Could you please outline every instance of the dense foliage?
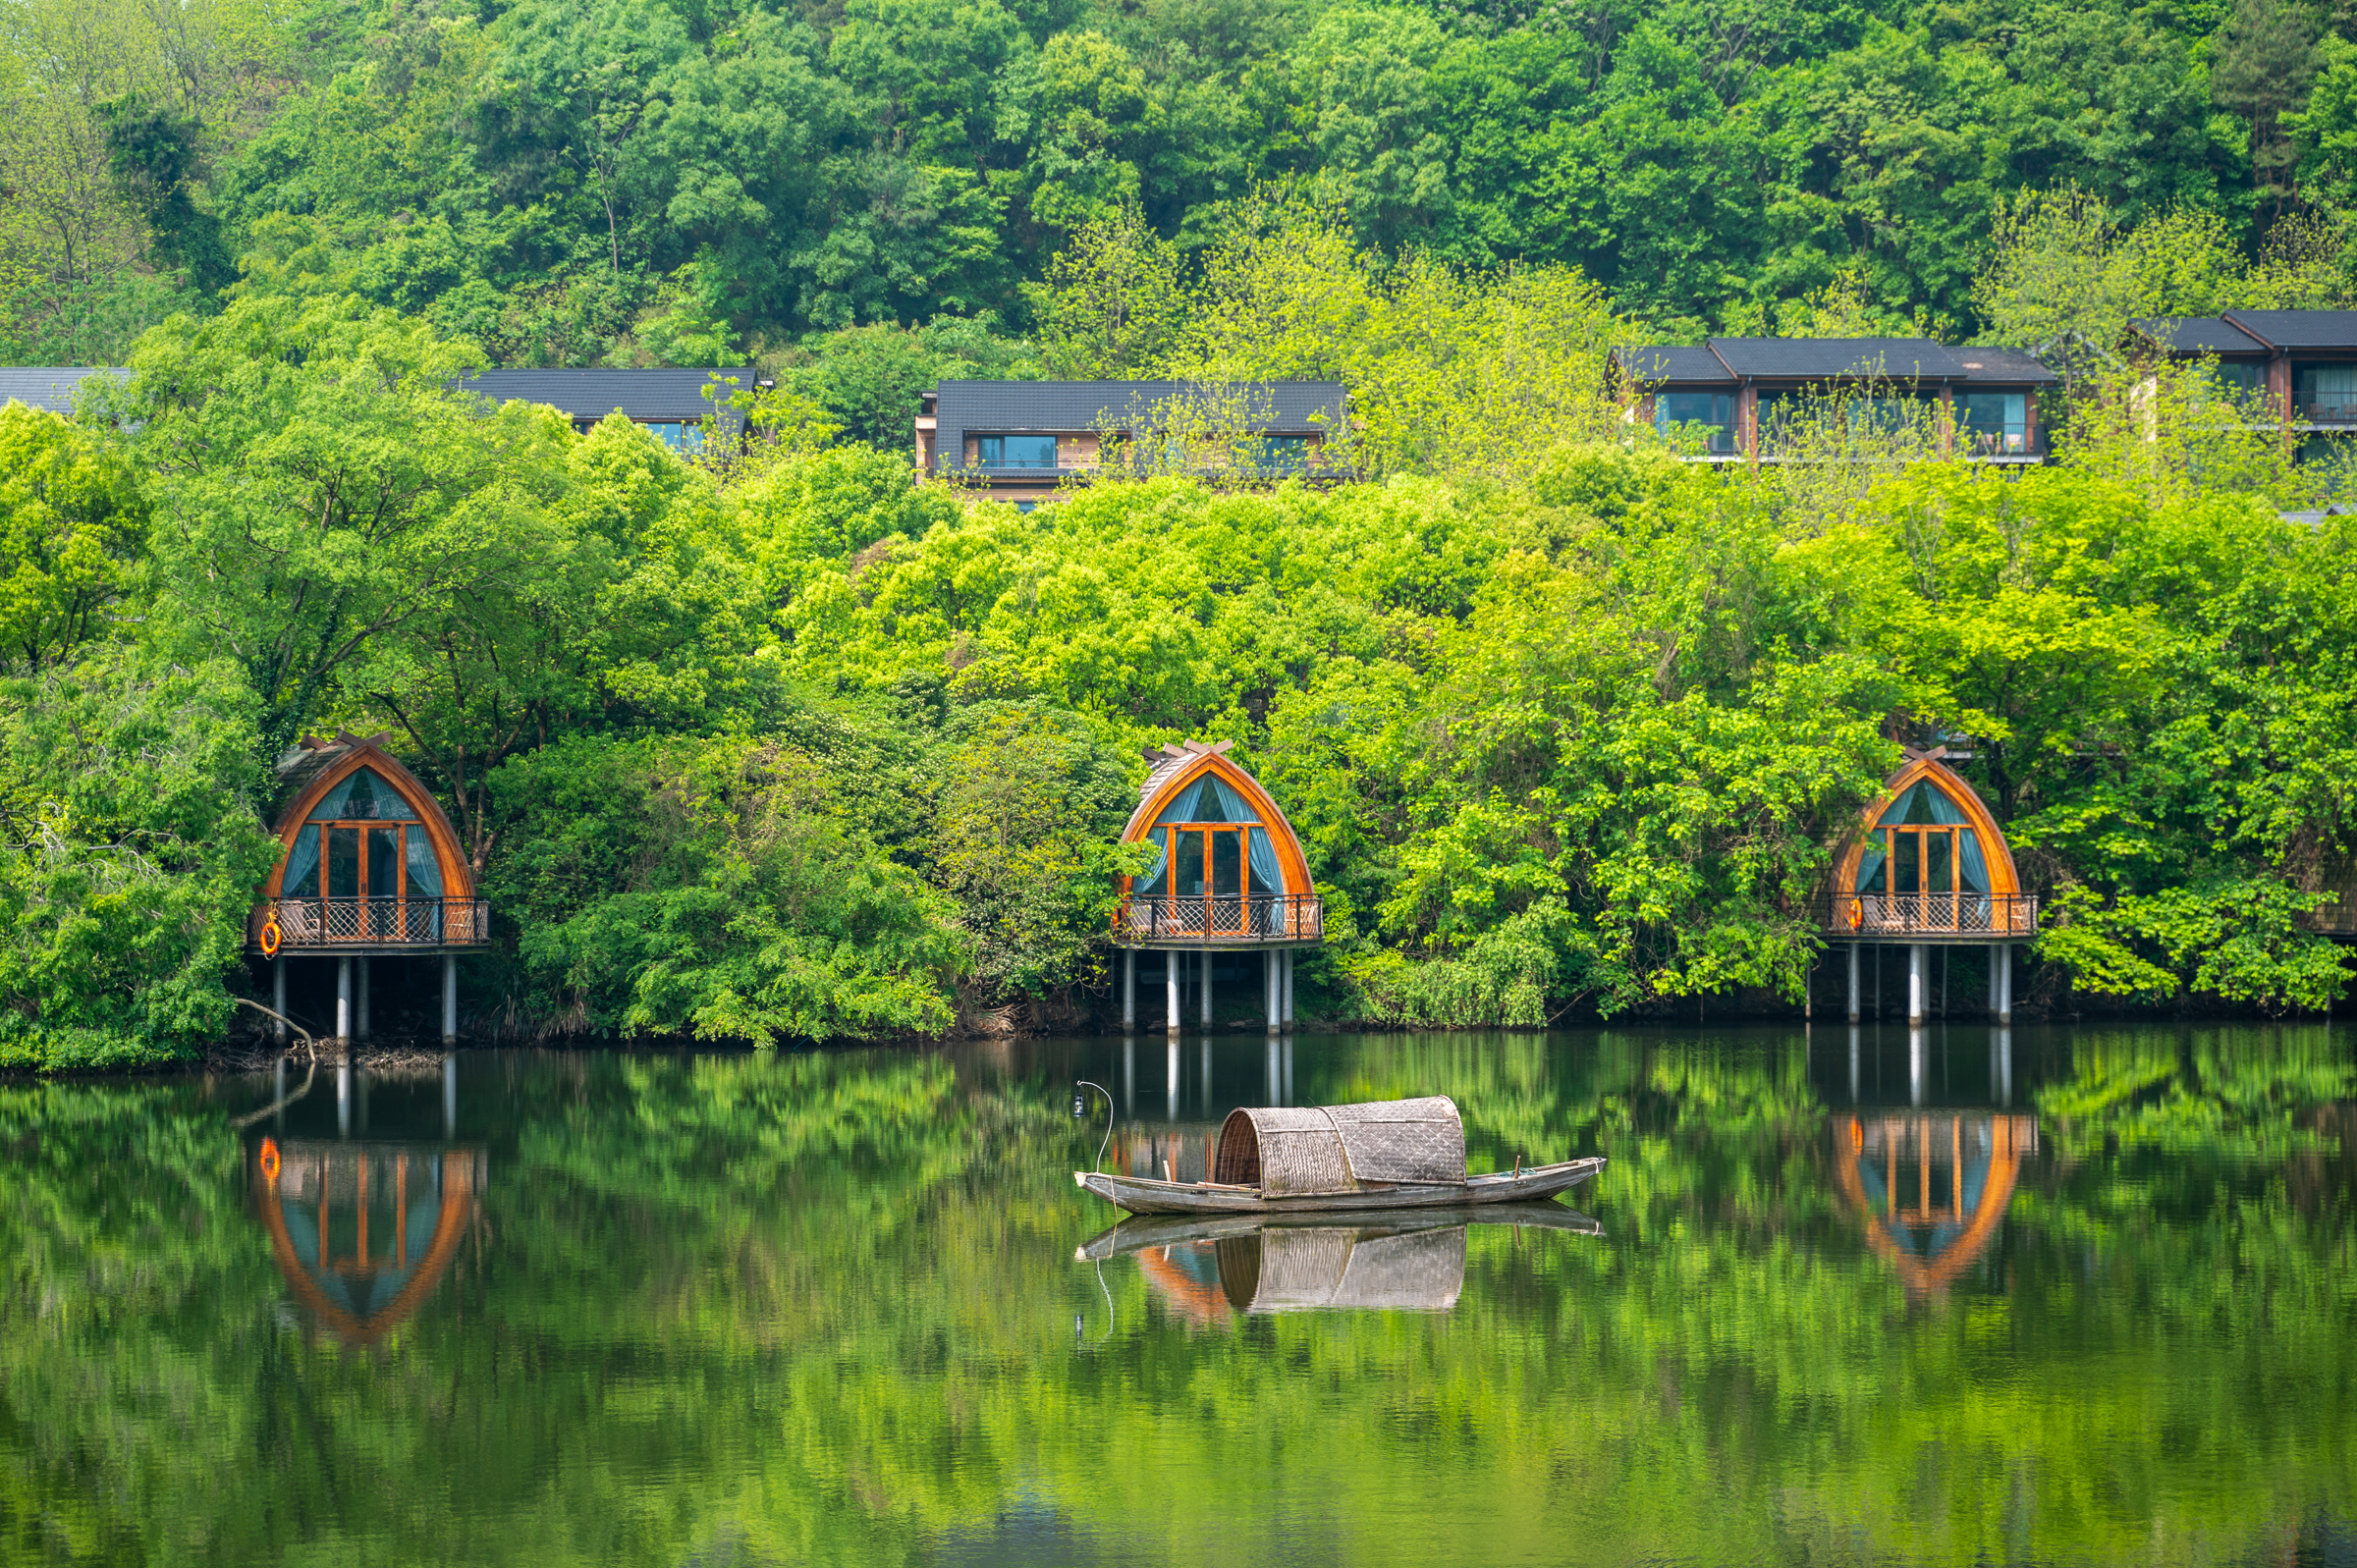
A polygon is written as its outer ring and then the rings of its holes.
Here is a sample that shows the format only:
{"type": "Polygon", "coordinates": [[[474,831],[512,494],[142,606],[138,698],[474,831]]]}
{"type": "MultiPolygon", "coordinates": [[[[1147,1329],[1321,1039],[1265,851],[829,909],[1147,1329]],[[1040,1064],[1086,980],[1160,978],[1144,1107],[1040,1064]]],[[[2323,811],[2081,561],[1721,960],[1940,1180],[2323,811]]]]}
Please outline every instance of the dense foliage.
{"type": "Polygon", "coordinates": [[[1974,278],[2020,191],[2075,187],[2130,224],[2180,216],[2213,222],[2248,256],[2318,220],[2336,281],[2342,205],[2357,189],[2357,47],[2345,8],[2279,0],[2066,7],[1872,0],[1802,9],[1736,0],[1575,4],[1034,0],[882,0],[774,7],[736,0],[380,0],[362,8],[200,0],[165,11],[127,0],[9,0],[0,18],[0,324],[27,361],[109,362],[165,311],[246,297],[356,294],[472,339],[501,363],[697,363],[824,359],[847,328],[944,327],[892,349],[849,339],[865,380],[901,358],[1005,367],[990,329],[1024,327],[1057,250],[1087,226],[1129,214],[1198,267],[1259,187],[1289,184],[1341,204],[1359,243],[1463,269],[1573,267],[1665,330],[1793,328],[1829,285],[1853,284],[1874,322],[1969,330],[1990,321],[1974,278]]]}

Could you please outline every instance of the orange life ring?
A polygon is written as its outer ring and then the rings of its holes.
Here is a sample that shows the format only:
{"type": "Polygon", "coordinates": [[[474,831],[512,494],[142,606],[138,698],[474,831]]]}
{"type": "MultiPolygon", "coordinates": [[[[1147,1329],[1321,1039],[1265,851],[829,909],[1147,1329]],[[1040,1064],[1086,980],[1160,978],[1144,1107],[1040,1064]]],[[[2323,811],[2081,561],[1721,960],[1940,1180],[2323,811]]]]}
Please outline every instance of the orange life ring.
{"type": "Polygon", "coordinates": [[[1860,929],[1862,922],[1862,901],[1854,897],[1848,902],[1847,918],[1848,928],[1854,932],[1860,929]]]}
{"type": "Polygon", "coordinates": [[[283,942],[283,935],[280,924],[273,918],[264,923],[259,936],[259,943],[264,956],[275,956],[283,942]]]}
{"type": "Polygon", "coordinates": [[[258,1164],[266,1182],[276,1183],[281,1171],[281,1156],[273,1138],[265,1137],[260,1146],[258,1164]]]}

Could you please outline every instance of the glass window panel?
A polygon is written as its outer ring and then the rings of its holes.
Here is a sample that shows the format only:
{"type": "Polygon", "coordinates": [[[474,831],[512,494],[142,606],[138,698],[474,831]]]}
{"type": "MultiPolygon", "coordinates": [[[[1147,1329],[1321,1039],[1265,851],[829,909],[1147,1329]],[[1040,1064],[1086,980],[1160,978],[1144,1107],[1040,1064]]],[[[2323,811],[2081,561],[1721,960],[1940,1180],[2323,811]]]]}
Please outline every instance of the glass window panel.
{"type": "Polygon", "coordinates": [[[1204,892],[1205,871],[1203,833],[1187,831],[1177,833],[1178,850],[1175,859],[1175,892],[1181,896],[1200,896],[1204,892]]]}
{"type": "Polygon", "coordinates": [[[1893,892],[1899,894],[1910,894],[1922,892],[1921,871],[1920,835],[1901,831],[1895,835],[1893,861],[1893,892]]]}
{"type": "Polygon", "coordinates": [[[1296,436],[1263,437],[1259,445],[1258,462],[1262,470],[1269,473],[1288,474],[1302,472],[1309,468],[1311,438],[1296,436]]]}
{"type": "Polygon", "coordinates": [[[352,897],[358,895],[360,855],[358,830],[351,828],[332,827],[324,830],[327,845],[322,895],[330,897],[352,897]]]}
{"type": "Polygon", "coordinates": [[[393,827],[373,827],[365,830],[367,867],[366,890],[369,896],[376,898],[393,898],[400,892],[400,829],[393,827]]]}
{"type": "Polygon", "coordinates": [[[2026,393],[1963,393],[1957,397],[1958,422],[1969,452],[1980,456],[2025,452],[2028,440],[2026,393]]]}
{"type": "Polygon", "coordinates": [[[1053,435],[1035,436],[1008,436],[977,437],[977,457],[979,465],[985,468],[1051,469],[1057,467],[1056,439],[1053,435]]]}
{"type": "Polygon", "coordinates": [[[1954,892],[1951,835],[1943,833],[1924,834],[1926,891],[1937,893],[1954,892]]]}
{"type": "Polygon", "coordinates": [[[1687,392],[1657,394],[1655,402],[1657,429],[1667,434],[1685,426],[1688,434],[1702,437],[1707,452],[1730,454],[1733,450],[1733,395],[1725,393],[1687,392]]]}
{"type": "Polygon", "coordinates": [[[1242,880],[1243,849],[1240,833],[1232,830],[1211,833],[1212,870],[1212,891],[1215,896],[1237,896],[1243,892],[1242,880]]]}
{"type": "Polygon", "coordinates": [[[704,433],[701,420],[693,421],[646,421],[642,427],[674,452],[688,453],[700,450],[704,443],[704,433]]]}
{"type": "Polygon", "coordinates": [[[2310,419],[2342,422],[2357,420],[2357,363],[2299,365],[2295,371],[2295,398],[2302,415],[2310,419]]]}

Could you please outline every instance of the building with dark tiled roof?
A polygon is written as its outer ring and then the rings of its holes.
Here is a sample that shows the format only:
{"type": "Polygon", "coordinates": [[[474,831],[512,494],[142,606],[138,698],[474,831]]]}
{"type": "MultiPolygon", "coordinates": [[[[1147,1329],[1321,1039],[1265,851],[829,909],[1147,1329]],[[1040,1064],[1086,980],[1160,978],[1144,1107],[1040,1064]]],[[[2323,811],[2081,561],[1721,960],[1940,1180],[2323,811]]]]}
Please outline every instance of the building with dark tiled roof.
{"type": "Polygon", "coordinates": [[[2207,359],[2220,382],[2261,399],[2271,418],[2285,420],[2297,431],[2322,434],[2357,430],[2357,312],[2317,310],[2231,310],[2215,317],[2172,317],[2141,319],[2131,323],[2132,336],[2148,354],[2179,360],[2207,359]]]}
{"type": "Polygon", "coordinates": [[[762,385],[748,368],[623,369],[493,369],[461,379],[456,385],[500,403],[519,401],[554,407],[568,416],[576,430],[585,433],[608,415],[618,410],[678,452],[693,451],[703,445],[707,423],[719,438],[733,440],[742,432],[742,415],[727,402],[733,393],[762,385]]]}
{"type": "Polygon", "coordinates": [[[914,428],[916,464],[921,478],[955,477],[992,498],[1026,509],[1053,495],[1065,481],[1096,472],[1109,458],[1108,443],[1147,445],[1177,424],[1241,438],[1245,454],[1183,454],[1175,465],[1236,470],[1240,461],[1262,475],[1341,476],[1327,450],[1345,430],[1346,405],[1343,384],[1329,381],[1275,381],[1220,385],[1173,381],[945,381],[924,396],[914,428]]]}
{"type": "Polygon", "coordinates": [[[119,367],[0,367],[0,406],[13,401],[36,408],[70,417],[74,412],[76,399],[83,384],[92,378],[124,379],[130,372],[119,367]]]}
{"type": "Polygon", "coordinates": [[[1712,338],[1700,347],[1646,347],[1616,351],[1617,364],[1633,418],[1666,432],[1679,431],[1700,443],[1699,460],[1774,460],[1773,416],[1780,403],[1846,391],[1868,399],[1936,404],[1943,444],[1958,457],[2001,463],[2041,462],[2045,452],[2038,398],[2059,378],[2031,355],[1996,348],[1943,346],[1923,338],[1811,339],[1712,338]]]}

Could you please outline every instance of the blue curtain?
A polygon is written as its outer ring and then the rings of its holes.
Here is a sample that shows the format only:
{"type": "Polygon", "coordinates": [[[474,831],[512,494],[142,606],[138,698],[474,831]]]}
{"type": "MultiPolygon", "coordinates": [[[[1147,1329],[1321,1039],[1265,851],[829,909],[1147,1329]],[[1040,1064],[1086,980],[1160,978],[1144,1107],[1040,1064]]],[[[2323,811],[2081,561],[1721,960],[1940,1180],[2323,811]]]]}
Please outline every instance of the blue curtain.
{"type": "Polygon", "coordinates": [[[282,897],[315,897],[318,893],[319,827],[306,825],[300,830],[290,853],[282,885],[282,897]]]}
{"type": "Polygon", "coordinates": [[[1149,868],[1134,884],[1134,891],[1139,893],[1154,894],[1163,892],[1169,862],[1167,843],[1169,829],[1156,827],[1149,830],[1145,840],[1154,846],[1155,856],[1149,868]]]}
{"type": "Polygon", "coordinates": [[[1887,858],[1884,848],[1878,846],[1888,841],[1879,838],[1869,840],[1868,846],[1861,855],[1853,890],[1857,892],[1869,891],[1870,885],[1887,858]]]}
{"type": "Polygon", "coordinates": [[[440,897],[443,892],[437,859],[429,836],[421,829],[406,833],[407,881],[411,896],[440,897]]]}
{"type": "Polygon", "coordinates": [[[1236,791],[1216,776],[1207,775],[1174,797],[1155,819],[1157,825],[1190,822],[1203,823],[1249,823],[1258,821],[1257,814],[1236,791]]]}
{"type": "Polygon", "coordinates": [[[1977,840],[1977,835],[1972,829],[1965,829],[1958,834],[1961,880],[1965,891],[1984,893],[1989,892],[1989,882],[1985,858],[1977,840]]]}
{"type": "Polygon", "coordinates": [[[1898,798],[1887,809],[1879,821],[1878,826],[1904,825],[1957,826],[1970,821],[1962,810],[1946,792],[1927,780],[1919,783],[1898,798]]]}
{"type": "Polygon", "coordinates": [[[1255,893],[1280,893],[1290,891],[1285,886],[1280,860],[1269,829],[1260,825],[1246,829],[1251,887],[1255,893]]]}
{"type": "Polygon", "coordinates": [[[408,821],[419,820],[406,800],[387,780],[373,770],[362,767],[334,786],[305,819],[313,822],[351,819],[408,821]]]}

